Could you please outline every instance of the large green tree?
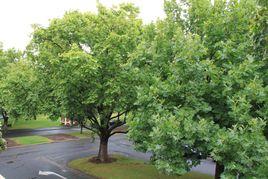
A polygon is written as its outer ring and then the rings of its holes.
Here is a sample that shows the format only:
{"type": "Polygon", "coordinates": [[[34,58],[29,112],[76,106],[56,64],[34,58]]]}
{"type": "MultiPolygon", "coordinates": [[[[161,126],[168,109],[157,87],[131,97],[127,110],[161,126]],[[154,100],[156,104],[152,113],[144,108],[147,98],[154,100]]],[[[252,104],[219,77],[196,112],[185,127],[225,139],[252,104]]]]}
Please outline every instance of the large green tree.
{"type": "Polygon", "coordinates": [[[100,144],[98,158],[101,162],[106,162],[109,160],[108,155],[108,139],[113,135],[122,131],[114,130],[118,127],[126,124],[126,116],[130,111],[134,109],[134,102],[136,98],[136,94],[135,85],[138,79],[135,78],[137,69],[131,67],[129,63],[129,55],[136,47],[139,41],[139,37],[141,26],[141,22],[137,17],[138,10],[131,5],[125,4],[110,9],[98,4],[98,14],[91,13],[67,12],[62,19],[53,19],[48,28],[35,26],[32,42],[28,47],[28,57],[32,59],[33,63],[38,71],[38,76],[41,87],[43,110],[50,113],[56,117],[63,114],[73,119],[85,120],[84,127],[92,131],[98,135],[100,139],[100,144]]]}
{"type": "MultiPolygon", "coordinates": [[[[263,78],[267,72],[267,62],[261,52],[256,50],[256,41],[252,32],[259,23],[257,16],[260,9],[257,2],[253,0],[228,1],[222,0],[215,0],[213,5],[210,0],[190,0],[178,2],[173,0],[165,2],[166,19],[147,26],[144,30],[143,39],[136,51],[132,55],[134,65],[140,67],[141,79],[144,83],[138,88],[138,103],[139,107],[131,124],[130,136],[134,141],[138,149],[145,151],[151,151],[153,155],[153,161],[158,168],[168,173],[182,174],[189,171],[191,167],[199,164],[201,159],[212,158],[216,163],[215,177],[240,178],[248,178],[252,177],[263,178],[267,177],[268,145],[264,135],[264,130],[267,119],[268,88],[263,78]]],[[[266,49],[259,42],[259,49],[266,49]]]]}

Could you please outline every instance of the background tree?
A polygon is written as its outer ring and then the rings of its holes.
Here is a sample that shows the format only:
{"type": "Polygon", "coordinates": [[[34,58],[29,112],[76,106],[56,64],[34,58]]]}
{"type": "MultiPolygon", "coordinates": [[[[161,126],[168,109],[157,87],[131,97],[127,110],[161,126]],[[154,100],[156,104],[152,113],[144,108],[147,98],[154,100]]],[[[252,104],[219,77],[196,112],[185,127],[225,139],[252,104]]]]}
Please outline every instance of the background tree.
{"type": "MultiPolygon", "coordinates": [[[[0,79],[1,83],[4,83],[5,81],[4,77],[5,73],[5,70],[4,70],[9,64],[14,63],[18,61],[22,54],[21,52],[14,49],[3,50],[2,47],[1,43],[0,45],[0,79]]],[[[0,99],[0,112],[3,117],[4,121],[2,128],[4,132],[7,130],[8,122],[9,117],[7,112],[5,108],[4,109],[5,104],[1,97],[0,99]]]]}
{"type": "Polygon", "coordinates": [[[131,123],[130,136],[134,141],[138,149],[153,152],[153,161],[159,169],[169,173],[183,174],[199,163],[202,158],[212,157],[217,164],[215,178],[224,177],[228,178],[235,177],[243,178],[256,177],[263,178],[267,177],[267,164],[268,158],[267,141],[263,134],[267,119],[267,86],[264,82],[265,61],[256,54],[252,30],[258,22],[253,20],[259,9],[256,1],[229,1],[217,0],[213,6],[209,0],[191,0],[183,1],[183,5],[174,1],[166,1],[165,6],[167,18],[154,24],[147,26],[144,30],[142,42],[132,56],[134,65],[138,66],[144,75],[140,78],[145,82],[138,90],[138,103],[140,107],[131,123]]]}
{"type": "Polygon", "coordinates": [[[98,4],[98,14],[73,12],[66,13],[62,19],[53,19],[48,28],[36,26],[31,44],[28,47],[28,55],[32,60],[38,70],[39,80],[42,85],[42,90],[44,110],[55,116],[64,114],[73,118],[79,118],[87,120],[85,127],[97,134],[100,138],[100,144],[98,158],[101,162],[108,162],[108,138],[121,131],[113,131],[118,127],[126,123],[126,116],[134,107],[134,102],[136,98],[135,84],[137,80],[135,77],[136,69],[129,66],[129,55],[136,47],[139,41],[141,22],[137,17],[138,10],[131,5],[125,4],[110,9],[108,9],[98,4]]]}
{"type": "Polygon", "coordinates": [[[17,119],[21,117],[36,119],[38,111],[38,84],[36,76],[34,71],[28,63],[24,60],[20,60],[19,62],[13,63],[8,64],[5,68],[2,69],[2,81],[0,85],[0,98],[3,103],[3,107],[10,117],[17,119]]]}

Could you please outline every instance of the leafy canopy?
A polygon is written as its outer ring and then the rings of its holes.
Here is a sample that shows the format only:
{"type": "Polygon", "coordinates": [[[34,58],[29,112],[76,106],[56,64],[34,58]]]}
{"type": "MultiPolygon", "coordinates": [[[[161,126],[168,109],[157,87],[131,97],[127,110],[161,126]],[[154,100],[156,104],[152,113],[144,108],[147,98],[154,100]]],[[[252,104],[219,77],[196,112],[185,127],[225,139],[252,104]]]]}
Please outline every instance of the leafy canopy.
{"type": "Polygon", "coordinates": [[[20,60],[20,61],[13,63],[8,64],[6,67],[2,69],[2,75],[0,87],[0,100],[3,104],[2,107],[6,110],[10,117],[18,118],[19,117],[36,118],[38,111],[38,106],[39,102],[38,95],[38,84],[36,76],[34,71],[30,65],[24,60],[20,60]]]}
{"type": "Polygon", "coordinates": [[[39,80],[42,85],[42,90],[44,111],[49,112],[55,116],[63,114],[74,119],[82,118],[87,120],[85,127],[93,131],[99,135],[108,138],[112,133],[113,129],[125,123],[123,116],[134,108],[134,102],[136,98],[135,84],[137,83],[136,74],[136,69],[131,67],[129,61],[129,55],[136,47],[139,41],[139,37],[141,26],[141,22],[137,17],[138,10],[130,4],[123,4],[119,6],[109,9],[99,4],[97,14],[89,13],[82,13],[75,11],[66,13],[62,19],[53,19],[47,29],[36,25],[32,41],[28,48],[28,56],[30,56],[39,73],[39,80]],[[116,120],[112,126],[111,122],[116,120]]]}
{"type": "Polygon", "coordinates": [[[216,163],[224,166],[224,172],[222,177],[256,177],[263,178],[267,177],[268,149],[268,144],[264,134],[267,120],[268,88],[264,78],[267,71],[267,61],[256,49],[256,42],[253,37],[254,28],[260,23],[256,17],[260,11],[260,5],[254,0],[227,1],[218,0],[211,4],[210,0],[193,0],[177,2],[173,0],[165,3],[167,18],[154,24],[150,24],[143,29],[142,41],[132,56],[134,65],[140,68],[141,79],[144,83],[139,87],[137,104],[140,107],[135,114],[135,118],[131,123],[130,137],[134,140],[137,148],[143,151],[150,151],[154,154],[152,159],[157,168],[168,173],[182,174],[189,171],[191,167],[199,164],[201,159],[212,157],[216,163]]]}
{"type": "Polygon", "coordinates": [[[35,74],[29,63],[23,58],[22,52],[17,50],[13,49],[4,50],[0,49],[0,82],[1,80],[0,87],[0,110],[5,119],[4,121],[4,125],[7,125],[8,116],[16,118],[21,117],[25,117],[30,118],[36,116],[38,105],[38,99],[37,95],[38,95],[36,79],[35,74]]]}

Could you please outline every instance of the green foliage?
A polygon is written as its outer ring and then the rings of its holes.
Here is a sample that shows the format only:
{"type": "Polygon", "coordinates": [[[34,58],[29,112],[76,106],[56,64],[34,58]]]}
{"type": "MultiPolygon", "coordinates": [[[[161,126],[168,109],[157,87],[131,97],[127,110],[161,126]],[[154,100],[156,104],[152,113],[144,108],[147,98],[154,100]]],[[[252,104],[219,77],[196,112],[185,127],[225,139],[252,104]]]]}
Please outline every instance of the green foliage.
{"type": "Polygon", "coordinates": [[[203,160],[211,156],[216,163],[225,167],[222,177],[267,178],[268,148],[268,81],[267,40],[267,2],[262,0],[215,0],[213,5],[210,0],[166,0],[164,9],[167,15],[165,19],[143,26],[141,20],[137,19],[138,9],[129,4],[125,4],[109,9],[99,4],[97,14],[90,13],[68,12],[61,19],[53,19],[48,27],[34,26],[33,38],[27,49],[27,59],[21,60],[21,53],[12,49],[4,52],[0,47],[0,107],[14,117],[23,116],[36,116],[37,112],[49,113],[57,119],[61,114],[77,120],[87,128],[100,136],[107,143],[109,137],[116,133],[114,129],[124,124],[128,114],[130,125],[130,136],[139,150],[153,152],[152,160],[158,169],[170,174],[184,174],[203,160]]]}
{"type": "MultiPolygon", "coordinates": [[[[9,63],[13,63],[17,61],[21,58],[22,52],[19,51],[14,49],[3,50],[1,44],[0,46],[0,69],[2,72],[2,68],[6,67],[9,63]]],[[[0,73],[0,78],[1,76],[4,73],[0,73]]]]}
{"type": "Polygon", "coordinates": [[[138,81],[136,77],[137,70],[130,65],[129,55],[137,46],[141,29],[141,22],[137,17],[138,10],[130,4],[125,4],[109,9],[99,4],[97,14],[89,13],[82,13],[75,11],[66,13],[62,19],[53,19],[47,29],[36,25],[31,44],[29,45],[27,54],[34,64],[38,73],[38,78],[41,85],[42,105],[44,113],[49,113],[54,116],[64,115],[72,119],[79,120],[88,129],[107,139],[112,135],[115,128],[125,124],[127,112],[133,110],[136,97],[136,85],[138,81]],[[114,114],[118,115],[112,116],[114,114]]]}
{"type": "Polygon", "coordinates": [[[30,104],[28,103],[34,100],[29,99],[34,97],[31,92],[28,92],[29,89],[25,89],[26,86],[32,86],[31,77],[29,81],[24,77],[29,78],[28,72],[24,71],[30,69],[25,67],[24,63],[22,60],[22,52],[18,51],[14,49],[2,50],[2,45],[0,48],[0,72],[1,70],[0,77],[0,108],[1,114],[4,119],[2,130],[3,128],[3,132],[6,132],[8,123],[9,116],[16,118],[20,116],[20,115],[24,115],[31,116],[34,111],[32,110],[36,110],[36,106],[31,106],[37,104],[35,103],[30,104]],[[23,106],[26,104],[28,106],[23,106]],[[18,92],[16,91],[21,90],[18,92]],[[26,82],[26,84],[23,83],[26,82]]]}
{"type": "Polygon", "coordinates": [[[212,146],[211,156],[214,160],[222,162],[225,166],[225,170],[224,175],[231,176],[235,176],[239,174],[241,178],[257,177],[258,178],[267,178],[268,176],[264,169],[267,171],[267,165],[268,157],[267,142],[261,132],[263,129],[264,122],[257,119],[253,119],[248,121],[248,125],[241,126],[239,125],[234,125],[231,129],[225,130],[220,130],[211,138],[212,142],[212,146]]]}
{"type": "MultiPolygon", "coordinates": [[[[0,153],[1,151],[6,149],[6,143],[5,139],[2,138],[2,135],[1,130],[0,131],[0,153]]],[[[0,124],[0,129],[1,129],[1,122],[0,124]]]]}
{"type": "Polygon", "coordinates": [[[36,76],[34,71],[26,61],[22,60],[15,63],[9,63],[6,67],[2,69],[2,75],[0,87],[0,100],[4,109],[6,110],[11,117],[17,118],[20,116],[24,116],[34,118],[36,118],[38,107],[38,85],[36,76]]]}
{"type": "Polygon", "coordinates": [[[140,108],[136,111],[134,120],[130,121],[130,136],[136,144],[137,149],[153,152],[153,161],[157,168],[168,173],[184,174],[193,166],[197,165],[202,158],[212,157],[217,163],[226,166],[223,176],[234,177],[238,175],[243,178],[257,177],[263,178],[267,161],[268,143],[264,136],[267,119],[268,103],[267,85],[265,79],[267,71],[265,59],[259,55],[260,51],[256,52],[256,43],[254,39],[252,30],[258,23],[255,17],[259,11],[258,3],[254,0],[232,1],[216,0],[213,6],[209,0],[190,0],[177,3],[173,1],[166,1],[165,9],[167,14],[167,18],[154,24],[151,24],[144,28],[141,42],[137,49],[132,55],[133,65],[139,67],[142,84],[138,89],[138,99],[137,104],[140,108]]]}
{"type": "MultiPolygon", "coordinates": [[[[6,51],[2,49],[2,45],[0,43],[0,73],[1,71],[0,76],[1,83],[4,82],[5,70],[9,64],[14,63],[19,60],[21,56],[21,52],[19,51],[14,50],[16,49],[10,49],[6,50],[6,51]]],[[[0,98],[0,105],[2,109],[3,107],[3,100],[2,102],[0,98]]]]}

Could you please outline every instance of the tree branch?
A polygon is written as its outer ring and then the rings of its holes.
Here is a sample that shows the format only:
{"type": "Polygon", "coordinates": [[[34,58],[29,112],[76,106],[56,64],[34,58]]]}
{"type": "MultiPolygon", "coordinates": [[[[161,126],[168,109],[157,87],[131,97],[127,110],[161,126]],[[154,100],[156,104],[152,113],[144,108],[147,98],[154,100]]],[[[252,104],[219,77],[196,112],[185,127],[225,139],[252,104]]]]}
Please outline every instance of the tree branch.
{"type": "Polygon", "coordinates": [[[89,123],[90,121],[91,125],[96,125],[99,129],[100,127],[100,125],[98,121],[96,121],[98,120],[93,118],[93,117],[91,118],[89,118],[89,123]]]}
{"type": "Polygon", "coordinates": [[[212,60],[217,51],[216,50],[212,52],[210,54],[209,60],[212,60]]]}
{"type": "Polygon", "coordinates": [[[100,125],[96,116],[95,117],[93,110],[92,112],[92,107],[91,109],[90,107],[86,109],[87,117],[88,117],[90,121],[92,121],[97,125],[100,127],[100,125]]]}
{"type": "Polygon", "coordinates": [[[118,127],[122,126],[122,125],[126,124],[126,122],[118,121],[120,122],[115,122],[114,125],[113,125],[107,130],[110,132],[111,132],[118,127]]]}
{"type": "Polygon", "coordinates": [[[118,118],[127,112],[128,111],[125,111],[121,113],[117,113],[119,114],[115,116],[110,118],[110,120],[116,118],[118,118]]]}
{"type": "Polygon", "coordinates": [[[99,125],[99,123],[97,119],[93,114],[92,116],[90,116],[92,121],[98,125],[99,125]]]}
{"type": "Polygon", "coordinates": [[[93,132],[98,134],[99,135],[98,129],[97,131],[95,128],[94,128],[83,125],[83,127],[87,129],[92,131],[93,132]]]}
{"type": "Polygon", "coordinates": [[[53,39],[47,38],[43,38],[43,39],[51,42],[62,50],[63,50],[63,47],[57,43],[52,40],[53,39]]]}
{"type": "Polygon", "coordinates": [[[113,132],[109,135],[110,137],[115,134],[119,133],[126,134],[129,132],[127,131],[116,131],[114,132],[113,132]]]}

